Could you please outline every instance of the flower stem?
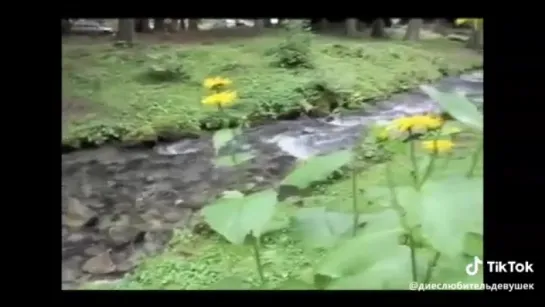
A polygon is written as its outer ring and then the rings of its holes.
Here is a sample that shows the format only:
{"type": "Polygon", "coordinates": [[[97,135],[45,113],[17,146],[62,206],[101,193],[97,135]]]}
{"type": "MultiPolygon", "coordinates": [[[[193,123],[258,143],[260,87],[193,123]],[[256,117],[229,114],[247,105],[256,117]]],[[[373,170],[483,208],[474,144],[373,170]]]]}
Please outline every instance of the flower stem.
{"type": "Polygon", "coordinates": [[[441,254],[438,252],[436,252],[427,269],[424,281],[424,283],[429,283],[430,281],[432,276],[433,270],[436,266],[441,254]]]}
{"type": "Polygon", "coordinates": [[[353,163],[352,172],[352,187],[353,215],[353,236],[356,236],[358,226],[359,222],[358,201],[358,191],[357,176],[357,172],[355,162],[353,163]]]}
{"type": "Polygon", "coordinates": [[[468,172],[466,176],[469,178],[473,176],[479,159],[481,154],[483,150],[484,144],[483,140],[481,140],[478,146],[477,151],[476,149],[472,156],[472,160],[469,171],[468,172]]]}
{"type": "Polygon", "coordinates": [[[418,186],[419,178],[419,171],[416,156],[415,144],[413,140],[409,141],[409,148],[410,152],[409,153],[413,171],[412,172],[413,181],[416,188],[418,186]]]}
{"type": "Polygon", "coordinates": [[[390,162],[386,162],[386,175],[387,183],[390,193],[391,200],[392,206],[395,209],[399,216],[402,226],[408,235],[411,261],[412,281],[417,283],[417,265],[415,247],[414,240],[411,229],[406,219],[406,213],[404,208],[398,202],[394,184],[391,171],[390,162]]]}
{"type": "MultiPolygon", "coordinates": [[[[453,153],[451,152],[449,152],[446,157],[445,160],[444,165],[443,163],[442,169],[446,169],[448,166],[453,156],[453,153]]],[[[453,136],[451,136],[451,142],[455,143],[455,137],[453,136]]]]}
{"type": "Polygon", "coordinates": [[[423,185],[425,182],[431,175],[433,171],[437,157],[437,153],[435,151],[433,154],[432,152],[431,158],[425,171],[421,181],[418,183],[417,190],[421,190],[420,189],[423,185]]]}
{"type": "Polygon", "coordinates": [[[261,257],[259,247],[259,238],[253,236],[252,240],[252,244],[254,253],[254,257],[256,264],[257,269],[262,285],[265,285],[266,282],[263,270],[263,266],[261,261],[261,257]]]}

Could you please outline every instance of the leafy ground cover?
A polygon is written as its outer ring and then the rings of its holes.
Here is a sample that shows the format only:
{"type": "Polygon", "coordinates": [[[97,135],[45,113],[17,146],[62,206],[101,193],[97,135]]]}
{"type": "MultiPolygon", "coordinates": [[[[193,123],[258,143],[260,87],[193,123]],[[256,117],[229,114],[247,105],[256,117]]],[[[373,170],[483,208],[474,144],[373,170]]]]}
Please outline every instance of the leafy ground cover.
{"type": "MultiPolygon", "coordinates": [[[[167,252],[144,262],[135,272],[113,287],[117,289],[407,289],[411,283],[456,283],[459,289],[475,289],[468,284],[482,284],[482,274],[468,275],[464,267],[476,256],[482,257],[483,250],[482,191],[482,115],[472,103],[457,94],[444,94],[429,88],[424,88],[456,121],[444,122],[434,117],[419,116],[397,120],[389,127],[379,127],[353,151],[342,151],[304,161],[289,174],[277,188],[245,195],[232,191],[203,209],[204,224],[208,226],[208,234],[178,233],[167,252]],[[310,187],[314,192],[304,197],[297,197],[278,202],[279,189],[283,186],[291,186],[303,190],[310,187]],[[362,148],[371,146],[388,157],[384,163],[373,163],[362,155],[362,148]],[[338,177],[332,184],[314,185],[321,180],[330,179],[333,173],[338,177]]],[[[222,131],[215,141],[216,146],[223,146],[228,134],[222,131]]]]}
{"type": "Polygon", "coordinates": [[[464,48],[458,43],[441,39],[411,43],[394,40],[351,40],[340,38],[315,36],[309,33],[287,30],[279,34],[266,35],[242,41],[211,43],[205,45],[149,44],[142,43],[132,48],[121,48],[106,44],[94,44],[63,43],[63,144],[78,148],[83,145],[98,144],[113,140],[130,141],[142,141],[173,137],[185,133],[219,129],[245,121],[253,124],[272,119],[294,117],[304,111],[314,114],[325,114],[337,109],[359,108],[366,103],[438,78],[482,65],[482,57],[464,48]],[[200,103],[203,94],[202,79],[217,75],[228,77],[236,84],[239,99],[236,106],[219,116],[214,108],[208,108],[200,103]]]}

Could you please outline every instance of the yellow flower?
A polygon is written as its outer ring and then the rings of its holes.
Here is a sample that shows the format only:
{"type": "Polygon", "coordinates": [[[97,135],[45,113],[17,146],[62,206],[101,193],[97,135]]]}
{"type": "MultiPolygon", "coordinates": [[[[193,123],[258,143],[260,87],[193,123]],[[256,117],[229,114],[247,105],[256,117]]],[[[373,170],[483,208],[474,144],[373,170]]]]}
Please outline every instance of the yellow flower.
{"type": "Polygon", "coordinates": [[[440,153],[447,152],[451,151],[454,146],[453,142],[449,140],[434,140],[430,141],[423,141],[422,143],[422,147],[426,150],[436,153],[440,153]]]}
{"type": "Polygon", "coordinates": [[[212,77],[204,80],[203,84],[205,88],[210,89],[216,89],[230,85],[232,81],[226,78],[218,77],[212,77]]]}
{"type": "Polygon", "coordinates": [[[443,123],[440,118],[428,115],[416,115],[418,116],[405,117],[394,120],[392,124],[394,128],[402,132],[409,131],[431,130],[439,128],[443,123]]]}
{"type": "Polygon", "coordinates": [[[231,106],[233,104],[237,97],[237,95],[236,91],[223,91],[225,92],[221,92],[209,95],[202,100],[202,104],[210,106],[227,107],[231,106]]]}

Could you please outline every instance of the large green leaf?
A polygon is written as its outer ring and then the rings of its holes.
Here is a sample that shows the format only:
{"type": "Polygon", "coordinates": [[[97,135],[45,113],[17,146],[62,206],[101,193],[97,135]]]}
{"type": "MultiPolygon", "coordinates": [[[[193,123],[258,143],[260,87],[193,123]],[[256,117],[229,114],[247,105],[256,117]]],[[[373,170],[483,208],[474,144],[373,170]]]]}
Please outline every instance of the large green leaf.
{"type": "Polygon", "coordinates": [[[293,171],[286,177],[282,183],[282,185],[288,185],[297,187],[301,189],[309,187],[313,182],[327,179],[330,174],[349,162],[352,157],[352,152],[348,150],[343,150],[328,155],[312,157],[299,163],[294,171],[293,171]]]}
{"type": "MultiPolygon", "coordinates": [[[[405,185],[395,187],[396,201],[404,209],[408,226],[414,227],[420,224],[420,211],[422,195],[413,186],[405,185]]],[[[376,185],[378,186],[373,186],[366,189],[366,197],[373,202],[386,206],[391,206],[391,194],[390,189],[386,186],[376,185]]],[[[390,213],[388,214],[392,215],[395,213],[390,213]]]]}
{"type": "Polygon", "coordinates": [[[467,98],[455,93],[443,93],[430,86],[425,85],[420,88],[434,100],[447,112],[455,119],[471,127],[480,131],[483,131],[483,117],[476,106],[467,98]]]}
{"type": "Polygon", "coordinates": [[[354,238],[349,239],[342,243],[327,254],[318,266],[316,270],[316,275],[326,276],[333,278],[338,278],[352,275],[368,268],[385,258],[393,255],[397,252],[399,244],[399,238],[403,231],[401,227],[397,227],[389,230],[370,232],[363,231],[354,238]]]}
{"type": "Polygon", "coordinates": [[[464,249],[464,241],[468,232],[473,232],[481,235],[483,231],[483,183],[482,178],[468,178],[461,176],[451,176],[447,178],[439,181],[431,181],[425,184],[422,191],[424,197],[421,203],[421,209],[420,216],[423,234],[434,247],[443,254],[454,257],[462,253],[464,249]]]}
{"type": "Polygon", "coordinates": [[[211,228],[223,236],[232,243],[237,244],[242,244],[247,235],[251,234],[256,237],[259,237],[267,226],[269,221],[273,217],[277,200],[277,192],[271,189],[249,195],[243,198],[224,198],[219,200],[215,203],[204,208],[203,211],[204,219],[211,228]]]}
{"type": "MultiPolygon", "coordinates": [[[[299,209],[294,218],[295,233],[301,238],[304,243],[313,248],[326,247],[330,247],[337,243],[339,239],[352,232],[353,228],[353,215],[351,214],[336,212],[327,212],[325,207],[311,207],[299,209]]],[[[365,223],[368,215],[360,215],[359,221],[359,225],[365,223]]]]}
{"type": "Polygon", "coordinates": [[[237,130],[238,129],[223,129],[216,131],[213,136],[213,143],[216,153],[217,154],[222,147],[226,145],[226,144],[236,136],[237,130]]]}
{"type": "MultiPolygon", "coordinates": [[[[399,245],[391,254],[367,268],[355,274],[337,279],[330,283],[327,289],[336,290],[384,290],[389,289],[408,290],[412,280],[412,264],[410,247],[399,245]]],[[[417,269],[416,271],[418,280],[423,280],[432,255],[429,250],[421,249],[417,249],[415,253],[417,269]]]]}

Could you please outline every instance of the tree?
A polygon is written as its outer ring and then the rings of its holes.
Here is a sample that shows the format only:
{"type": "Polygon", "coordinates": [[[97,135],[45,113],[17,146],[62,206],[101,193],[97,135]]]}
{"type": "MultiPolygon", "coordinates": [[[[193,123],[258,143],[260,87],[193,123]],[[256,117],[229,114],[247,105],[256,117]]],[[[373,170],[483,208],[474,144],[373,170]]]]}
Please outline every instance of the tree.
{"type": "Polygon", "coordinates": [[[118,21],[118,25],[117,40],[125,42],[130,45],[134,42],[135,34],[135,20],[133,19],[119,19],[118,21]]]}
{"type": "Polygon", "coordinates": [[[135,19],[135,31],[138,32],[147,33],[151,33],[152,31],[152,29],[150,25],[149,19],[135,19]]]}
{"type": "Polygon", "coordinates": [[[405,35],[403,39],[406,40],[419,40],[420,38],[420,31],[422,27],[423,23],[423,19],[417,18],[413,18],[415,19],[410,19],[407,28],[405,35]]]}
{"type": "Polygon", "coordinates": [[[346,28],[346,32],[348,36],[352,37],[356,37],[358,34],[357,26],[358,22],[359,21],[355,18],[347,18],[345,22],[346,28]]]}
{"type": "Polygon", "coordinates": [[[161,32],[165,31],[165,19],[163,18],[157,18],[155,19],[154,20],[154,29],[153,27],[154,32],[161,32]]]}
{"type": "Polygon", "coordinates": [[[434,32],[435,32],[442,35],[447,35],[448,33],[447,26],[448,24],[448,20],[443,18],[439,18],[434,21],[434,32]]]}
{"type": "Polygon", "coordinates": [[[265,20],[263,19],[255,19],[254,23],[254,27],[259,30],[262,30],[265,26],[265,20]]]}
{"type": "Polygon", "coordinates": [[[383,38],[387,37],[385,29],[385,23],[384,19],[380,18],[378,18],[374,20],[371,27],[371,37],[378,38],[383,38]]]}
{"type": "Polygon", "coordinates": [[[319,22],[319,26],[318,26],[320,30],[327,30],[327,29],[329,25],[329,21],[325,18],[321,18],[319,22]]]}
{"type": "Polygon", "coordinates": [[[466,24],[470,24],[472,28],[472,32],[468,41],[467,42],[467,47],[474,49],[482,49],[484,44],[483,37],[484,28],[483,25],[484,23],[482,18],[460,18],[455,21],[456,25],[466,24]]]}
{"type": "Polygon", "coordinates": [[[179,23],[180,25],[180,30],[185,30],[187,29],[186,24],[186,20],[187,19],[181,18],[179,23]]]}
{"type": "Polygon", "coordinates": [[[198,25],[199,19],[188,19],[188,30],[198,30],[198,25]]]}
{"type": "Polygon", "coordinates": [[[170,18],[170,22],[168,26],[168,30],[170,33],[174,33],[178,32],[179,26],[180,23],[178,19],[172,18],[170,18]]]}

